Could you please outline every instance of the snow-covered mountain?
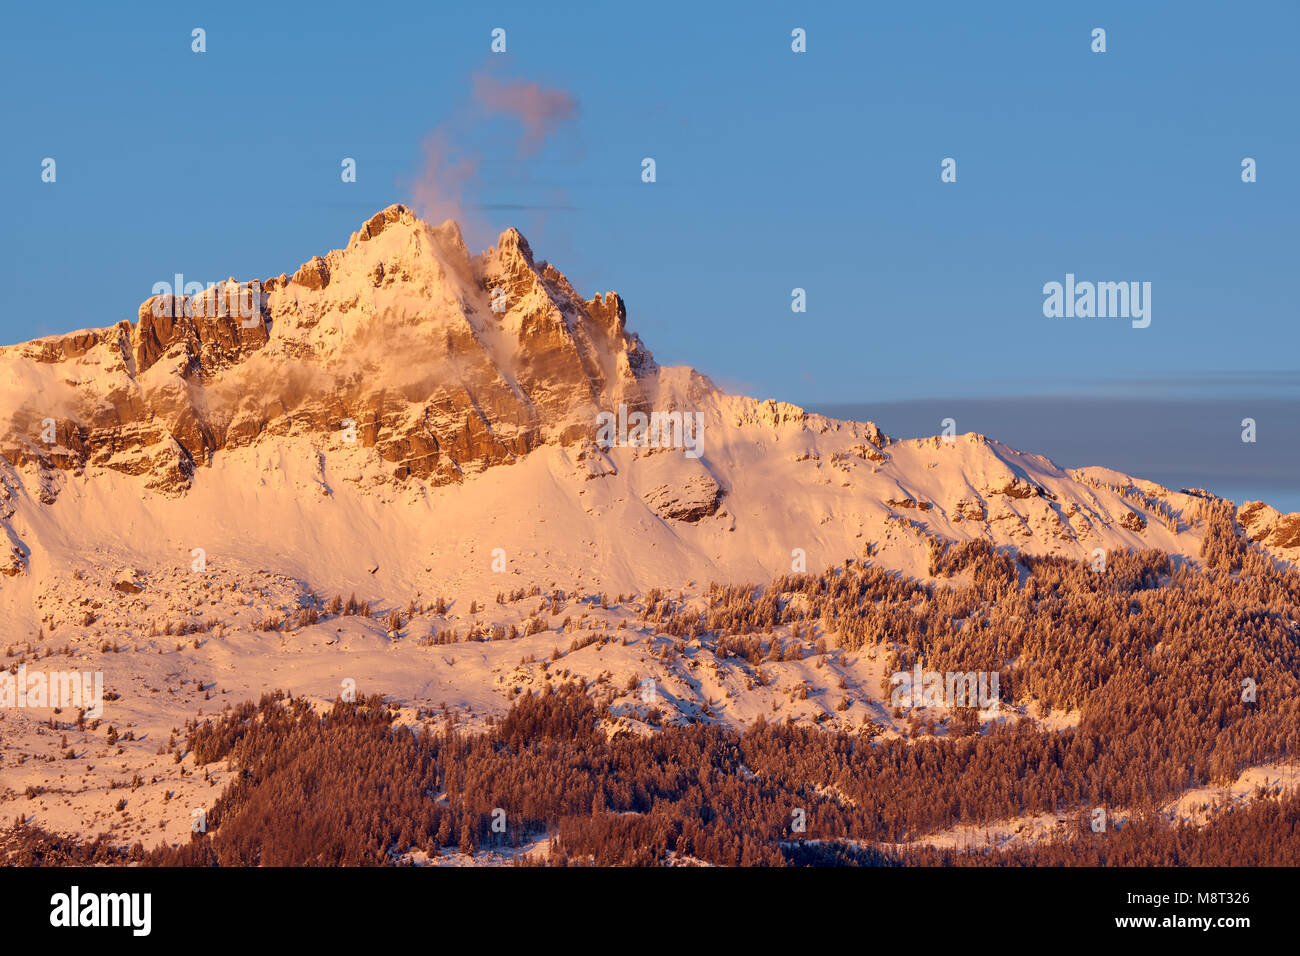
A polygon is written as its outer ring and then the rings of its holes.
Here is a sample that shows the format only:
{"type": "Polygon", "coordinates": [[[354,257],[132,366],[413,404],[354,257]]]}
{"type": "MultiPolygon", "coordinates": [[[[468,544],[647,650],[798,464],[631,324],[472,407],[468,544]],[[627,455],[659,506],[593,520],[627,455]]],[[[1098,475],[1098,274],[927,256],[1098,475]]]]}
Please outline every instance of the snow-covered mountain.
{"type": "MultiPolygon", "coordinates": [[[[1199,551],[1207,492],[1178,492],[1102,468],[1066,469],[979,435],[892,442],[875,424],[832,420],[784,403],[727,395],[691,368],[661,368],[627,326],[624,302],[614,292],[585,299],[512,228],[486,253],[471,257],[453,221],[434,227],[397,204],[375,215],[341,248],[255,286],[233,280],[201,297],[156,296],[142,303],[134,320],[0,349],[0,596],[6,640],[26,639],[39,628],[130,627],[172,596],[146,581],[216,573],[280,575],[286,616],[303,594],[342,591],[391,607],[452,593],[487,598],[499,590],[533,585],[625,592],[761,579],[804,567],[811,571],[860,556],[917,576],[926,574],[928,538],[980,539],[1029,552],[1091,559],[1097,549],[1157,548],[1194,558],[1199,551]],[[699,416],[699,448],[604,446],[600,415],[666,413],[699,416]]],[[[1251,502],[1240,511],[1243,529],[1282,560],[1300,558],[1300,519],[1251,502]]]]}
{"type": "MultiPolygon", "coordinates": [[[[1197,561],[1211,522],[1233,507],[1200,490],[1177,492],[1103,468],[1065,469],[976,434],[894,442],[874,424],[832,420],[784,403],[727,395],[692,368],[661,368],[626,326],[625,304],[613,292],[585,300],[512,229],[488,252],[471,258],[453,222],[435,228],[396,205],[372,217],[345,246],[264,283],[260,300],[234,279],[204,300],[154,296],[131,321],[0,349],[0,635],[11,674],[70,670],[103,676],[103,714],[87,721],[43,707],[0,707],[0,798],[43,827],[87,837],[106,831],[115,844],[189,841],[192,807],[205,807],[234,772],[163,746],[189,722],[282,687],[325,705],[346,690],[384,694],[405,724],[483,729],[523,693],[579,677],[609,709],[611,736],[703,720],[740,728],[771,716],[843,732],[911,736],[907,718],[889,704],[889,644],[844,648],[825,621],[782,623],[770,645],[788,651],[755,667],[715,634],[708,641],[662,633],[664,607],[704,609],[713,583],[740,584],[856,560],[924,579],[935,540],[983,540],[1020,551],[1096,561],[1098,550],[1157,548],[1197,561]],[[655,445],[638,444],[637,414],[658,415],[655,445]]],[[[1300,519],[1254,502],[1236,511],[1238,533],[1283,561],[1300,559],[1300,519]]],[[[1081,715],[1010,697],[995,718],[1030,718],[1049,731],[1075,726],[1081,715]]]]}

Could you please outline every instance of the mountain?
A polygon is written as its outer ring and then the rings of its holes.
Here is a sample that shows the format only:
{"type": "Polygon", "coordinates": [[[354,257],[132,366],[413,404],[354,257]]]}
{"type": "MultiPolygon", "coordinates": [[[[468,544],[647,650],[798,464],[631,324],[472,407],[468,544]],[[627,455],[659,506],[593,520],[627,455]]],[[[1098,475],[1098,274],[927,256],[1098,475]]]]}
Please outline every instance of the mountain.
{"type": "MultiPolygon", "coordinates": [[[[342,693],[381,694],[402,726],[493,732],[512,706],[569,706],[539,690],[564,685],[590,701],[611,744],[675,725],[705,724],[721,735],[777,719],[793,735],[814,728],[896,742],[977,732],[1008,719],[1080,744],[1090,765],[1121,714],[1141,737],[1149,719],[1130,712],[1176,699],[1218,721],[1242,686],[1234,661],[1249,661],[1268,703],[1243,739],[1284,741],[1296,624],[1293,565],[1300,556],[1300,518],[1252,501],[1239,508],[1205,490],[1175,491],[1101,467],[1068,469],[976,434],[896,442],[873,423],[830,419],[785,403],[728,395],[694,369],[661,367],[631,331],[618,294],[584,298],[514,230],[471,257],[454,222],[435,227],[395,205],[369,219],[344,247],[260,283],[234,281],[198,296],[152,296],[132,321],[0,348],[0,629],[12,682],[26,669],[102,675],[102,713],[5,704],[0,681],[0,797],[42,828],[85,838],[106,831],[113,846],[189,844],[192,808],[208,806],[239,771],[175,737],[197,720],[242,721],[251,711],[232,707],[283,687],[324,709],[342,693]],[[904,712],[891,699],[891,680],[921,654],[943,671],[1001,670],[999,709],[973,717],[943,705],[904,712]],[[1013,562],[993,549],[1089,562],[1013,562]],[[1178,691],[1145,692],[1157,678],[1178,691]]],[[[1283,774],[1280,744],[1216,757],[1242,799],[1283,774]]],[[[1164,798],[1205,803],[1183,784],[1190,750],[1161,756],[1164,798]]],[[[1061,820],[1009,801],[1005,832],[1056,832],[1061,820]]],[[[1192,715],[1177,740],[1203,742],[1208,732],[1192,715]]]]}
{"type": "MultiPolygon", "coordinates": [[[[661,368],[627,325],[624,301],[614,292],[585,299],[512,228],[488,252],[471,256],[454,222],[435,227],[396,204],[374,215],[340,248],[259,284],[233,280],[197,296],[154,296],[140,304],[136,320],[0,348],[4,419],[0,429],[0,518],[7,541],[0,559],[9,639],[25,638],[36,626],[79,626],[87,612],[65,598],[83,582],[194,566],[275,571],[309,591],[357,590],[367,600],[391,604],[442,593],[492,593],[506,574],[511,583],[633,590],[768,578],[803,566],[812,571],[856,557],[924,577],[929,539],[981,539],[1022,552],[1092,559],[1096,550],[1155,548],[1194,559],[1199,552],[1208,492],[1178,492],[1102,468],[1065,469],[977,434],[894,442],[874,424],[829,419],[788,404],[727,395],[692,368],[661,368]],[[602,412],[619,422],[657,412],[699,418],[699,450],[598,444],[602,412]]],[[[1240,511],[1243,530],[1282,560],[1300,558],[1300,519],[1250,502],[1240,511]]],[[[91,608],[99,627],[128,624],[149,606],[91,608]]]]}

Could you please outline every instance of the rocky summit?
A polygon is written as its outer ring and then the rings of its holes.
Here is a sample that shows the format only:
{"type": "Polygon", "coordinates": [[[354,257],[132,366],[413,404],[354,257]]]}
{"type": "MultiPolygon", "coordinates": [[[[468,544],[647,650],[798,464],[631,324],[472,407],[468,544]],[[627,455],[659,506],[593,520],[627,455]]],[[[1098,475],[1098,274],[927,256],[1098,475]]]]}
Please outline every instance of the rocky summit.
{"type": "MultiPolygon", "coordinates": [[[[0,453],[11,464],[82,475],[89,466],[145,477],[149,489],[183,495],[216,453],[278,436],[307,434],[326,444],[339,436],[374,450],[398,480],[411,476],[439,484],[456,482],[489,466],[513,461],[546,441],[569,443],[591,435],[596,412],[621,402],[638,409],[646,404],[640,381],[656,369],[651,355],[626,328],[626,309],[616,292],[584,300],[555,266],[536,261],[524,237],[510,228],[488,252],[471,257],[454,222],[433,228],[401,205],[393,205],[371,217],[344,247],[264,282],[231,280],[198,296],[153,296],[140,304],[136,320],[0,349],[0,365],[31,385],[5,413],[0,453]]],[[[58,493],[59,482],[44,480],[46,499],[58,493]]]]}

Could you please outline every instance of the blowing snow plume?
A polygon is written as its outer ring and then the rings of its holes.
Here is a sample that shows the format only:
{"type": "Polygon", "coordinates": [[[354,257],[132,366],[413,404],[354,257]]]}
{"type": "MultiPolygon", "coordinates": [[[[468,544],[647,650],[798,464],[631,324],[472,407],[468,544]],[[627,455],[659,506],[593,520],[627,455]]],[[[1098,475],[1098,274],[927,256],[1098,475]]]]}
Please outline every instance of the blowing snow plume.
{"type": "MultiPolygon", "coordinates": [[[[450,119],[438,125],[423,141],[425,158],[422,173],[412,187],[412,202],[424,219],[435,223],[454,218],[466,233],[478,237],[492,234],[491,226],[468,215],[466,210],[478,206],[471,198],[496,183],[484,181],[483,171],[491,168],[487,157],[511,156],[521,160],[536,155],[562,126],[577,117],[578,101],[567,92],[520,80],[500,80],[482,74],[474,75],[471,102],[450,119]],[[499,120],[507,120],[506,142],[490,140],[503,127],[499,120]]],[[[516,204],[513,208],[530,208],[529,204],[516,204]]]]}
{"type": "Polygon", "coordinates": [[[561,90],[543,88],[536,83],[527,83],[520,81],[500,82],[488,76],[479,75],[474,78],[474,97],[476,102],[490,113],[509,115],[517,119],[524,129],[524,135],[518,143],[520,156],[529,156],[538,151],[548,138],[563,123],[576,117],[578,104],[572,96],[561,90]]]}

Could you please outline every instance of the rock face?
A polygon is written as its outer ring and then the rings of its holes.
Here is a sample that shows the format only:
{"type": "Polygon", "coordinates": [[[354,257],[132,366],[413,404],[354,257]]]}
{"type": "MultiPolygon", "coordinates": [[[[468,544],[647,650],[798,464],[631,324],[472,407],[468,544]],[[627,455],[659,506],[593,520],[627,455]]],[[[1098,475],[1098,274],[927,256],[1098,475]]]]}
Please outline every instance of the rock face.
{"type": "Polygon", "coordinates": [[[1237,512],[1237,519],[1251,541],[1262,543],[1272,551],[1281,553],[1293,559],[1300,556],[1300,513],[1284,515],[1262,501],[1246,501],[1237,512]]]}
{"type": "Polygon", "coordinates": [[[696,474],[677,485],[660,485],[645,494],[644,500],[661,518],[687,522],[696,522],[717,513],[723,497],[722,489],[712,477],[706,474],[696,474]]]}
{"type": "Polygon", "coordinates": [[[136,321],[0,349],[0,368],[29,383],[0,424],[0,455],[16,466],[36,463],[43,471],[80,473],[89,465],[146,477],[147,487],[173,495],[185,494],[199,469],[223,449],[258,443],[263,436],[311,433],[323,443],[355,440],[389,463],[394,481],[415,477],[444,485],[496,464],[509,463],[546,441],[571,442],[593,435],[596,412],[625,403],[632,409],[645,406],[642,379],[657,369],[651,356],[625,328],[626,309],[615,292],[584,301],[555,267],[536,262],[525,238],[512,228],[486,254],[471,258],[454,222],[434,228],[396,204],[370,218],[343,249],[314,257],[292,273],[257,283],[228,282],[199,296],[154,296],[140,305],[136,321]]]}
{"type": "Polygon", "coordinates": [[[330,271],[328,263],[323,258],[316,256],[299,268],[293,278],[293,282],[308,289],[317,290],[324,289],[330,282],[330,271]]]}

